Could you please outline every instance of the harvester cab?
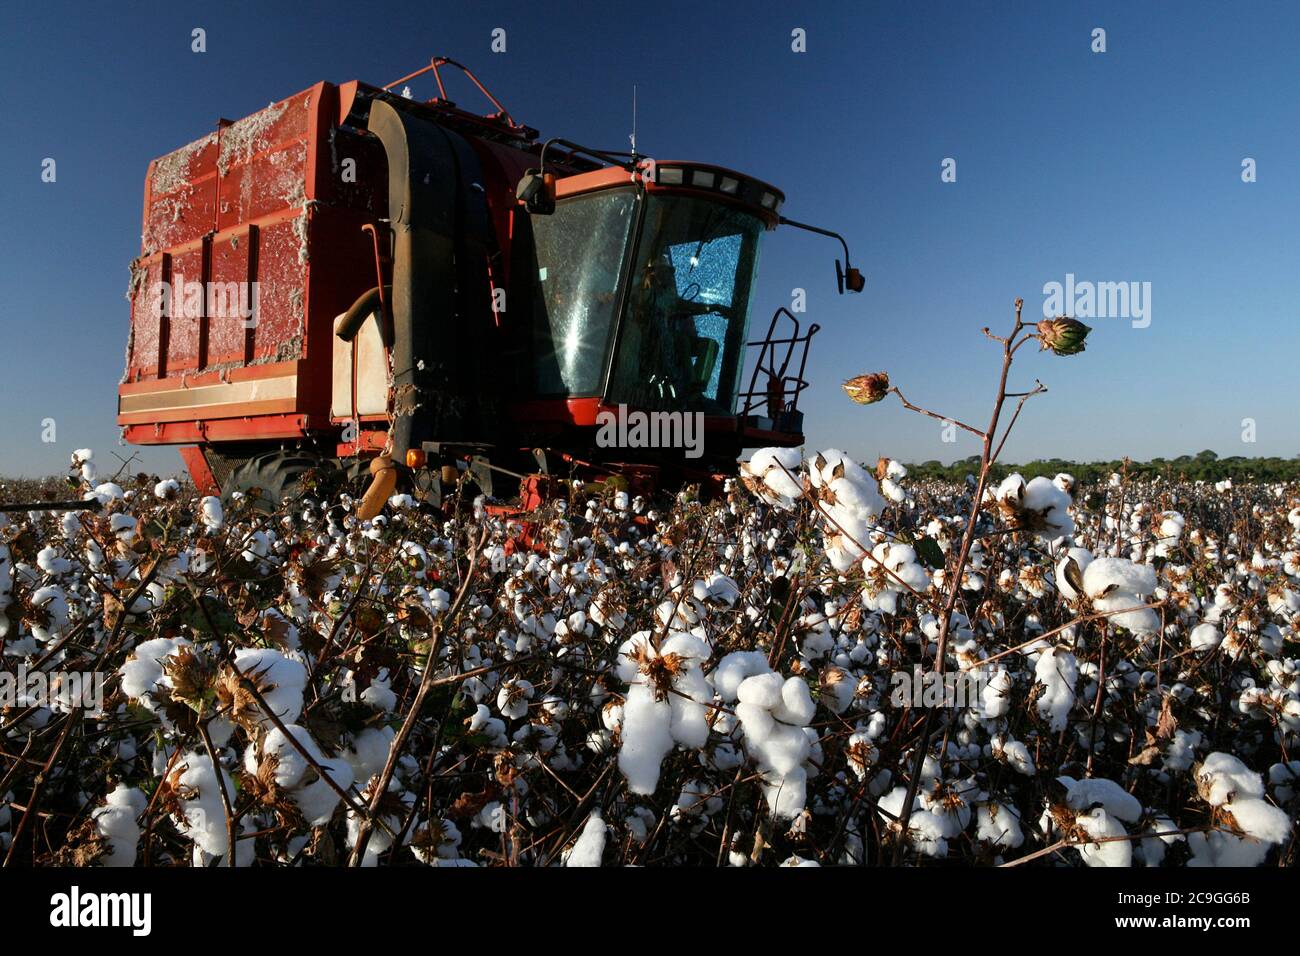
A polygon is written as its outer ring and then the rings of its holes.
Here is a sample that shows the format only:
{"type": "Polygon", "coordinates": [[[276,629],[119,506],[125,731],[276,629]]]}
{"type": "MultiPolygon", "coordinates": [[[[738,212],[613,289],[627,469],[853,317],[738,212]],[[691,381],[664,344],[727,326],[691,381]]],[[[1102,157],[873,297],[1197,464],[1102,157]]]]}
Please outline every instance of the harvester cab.
{"type": "MultiPolygon", "coordinates": [[[[179,445],[200,490],[211,493],[259,488],[273,501],[322,469],[374,475],[364,511],[376,510],[400,478],[436,505],[450,483],[471,480],[484,492],[535,506],[557,474],[598,479],[621,474],[633,488],[672,487],[729,473],[744,447],[801,444],[807,348],[818,328],[779,308],[763,336],[750,342],[749,316],[762,234],[784,223],[843,240],[834,233],[783,218],[781,190],[760,180],[722,167],[597,150],[563,139],[541,141],[537,131],[518,123],[466,68],[442,57],[387,87],[321,83],[152,163],[146,184],[144,249],[133,267],[131,343],[118,418],[130,442],[179,445]],[[447,99],[441,67],[459,67],[496,108],[487,117],[463,110],[447,99]],[[210,293],[252,284],[254,309],[233,327],[210,293]],[[209,285],[199,310],[178,309],[179,298],[153,294],[157,282],[174,286],[188,276],[209,285]],[[440,95],[422,103],[392,88],[432,71],[440,95]]],[[[846,246],[835,268],[840,292],[863,288],[846,246]]]]}

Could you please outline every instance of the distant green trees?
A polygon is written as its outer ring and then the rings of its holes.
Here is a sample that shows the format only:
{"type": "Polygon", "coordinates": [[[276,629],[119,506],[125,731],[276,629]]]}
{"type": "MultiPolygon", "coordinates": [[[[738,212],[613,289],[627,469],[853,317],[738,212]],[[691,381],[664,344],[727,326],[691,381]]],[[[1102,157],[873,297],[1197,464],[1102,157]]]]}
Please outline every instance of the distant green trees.
{"type": "MultiPolygon", "coordinates": [[[[1184,455],[1174,459],[1154,458],[1149,461],[1127,461],[1127,471],[1130,478],[1140,480],[1158,478],[1170,480],[1215,482],[1230,478],[1235,481],[1258,482],[1282,482],[1300,480],[1300,456],[1289,459],[1274,457],[1253,458],[1238,456],[1220,458],[1214,451],[1206,449],[1194,456],[1184,455]]],[[[1012,472],[1018,472],[1027,479],[1040,475],[1051,477],[1061,472],[1067,472],[1086,485],[1107,480],[1112,473],[1124,471],[1126,462],[1122,460],[1091,462],[1077,462],[1054,458],[1018,464],[997,464],[993,470],[994,479],[1000,480],[1012,472]]],[[[961,482],[967,475],[978,472],[979,456],[971,456],[948,465],[932,460],[908,466],[910,476],[961,482]]]]}

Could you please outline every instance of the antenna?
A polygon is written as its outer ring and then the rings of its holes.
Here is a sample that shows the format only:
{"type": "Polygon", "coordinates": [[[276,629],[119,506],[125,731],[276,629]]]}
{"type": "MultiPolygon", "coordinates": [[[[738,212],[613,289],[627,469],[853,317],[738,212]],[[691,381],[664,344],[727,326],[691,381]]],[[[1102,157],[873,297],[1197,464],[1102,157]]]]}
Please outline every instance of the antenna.
{"type": "Polygon", "coordinates": [[[637,87],[635,83],[633,87],[632,108],[632,131],[630,137],[630,141],[634,159],[637,154],[636,140],[637,102],[637,87]]]}

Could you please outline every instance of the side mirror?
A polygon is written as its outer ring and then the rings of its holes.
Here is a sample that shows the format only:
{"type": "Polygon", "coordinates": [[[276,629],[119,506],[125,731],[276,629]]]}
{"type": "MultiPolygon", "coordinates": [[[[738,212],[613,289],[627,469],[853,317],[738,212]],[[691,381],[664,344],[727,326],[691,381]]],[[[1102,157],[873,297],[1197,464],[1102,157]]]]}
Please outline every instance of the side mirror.
{"type": "Polygon", "coordinates": [[[528,170],[519,182],[516,192],[517,199],[522,202],[530,213],[541,215],[551,215],[555,208],[554,174],[545,174],[537,170],[528,170]]]}
{"type": "Polygon", "coordinates": [[[837,258],[836,263],[837,286],[841,295],[846,290],[857,293],[861,292],[865,286],[865,278],[857,268],[849,266],[845,269],[837,258]]]}

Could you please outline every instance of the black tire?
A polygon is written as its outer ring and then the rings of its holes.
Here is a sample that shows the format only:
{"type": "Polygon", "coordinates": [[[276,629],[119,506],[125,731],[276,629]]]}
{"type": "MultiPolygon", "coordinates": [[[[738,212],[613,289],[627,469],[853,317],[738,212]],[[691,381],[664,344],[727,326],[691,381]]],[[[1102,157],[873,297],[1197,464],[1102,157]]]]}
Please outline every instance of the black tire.
{"type": "Polygon", "coordinates": [[[244,461],[232,470],[222,489],[222,500],[229,505],[233,492],[243,492],[259,510],[270,512],[277,510],[286,499],[300,496],[306,492],[304,481],[309,475],[323,482],[336,483],[342,477],[336,460],[323,459],[308,452],[295,449],[262,453],[244,461]]]}

